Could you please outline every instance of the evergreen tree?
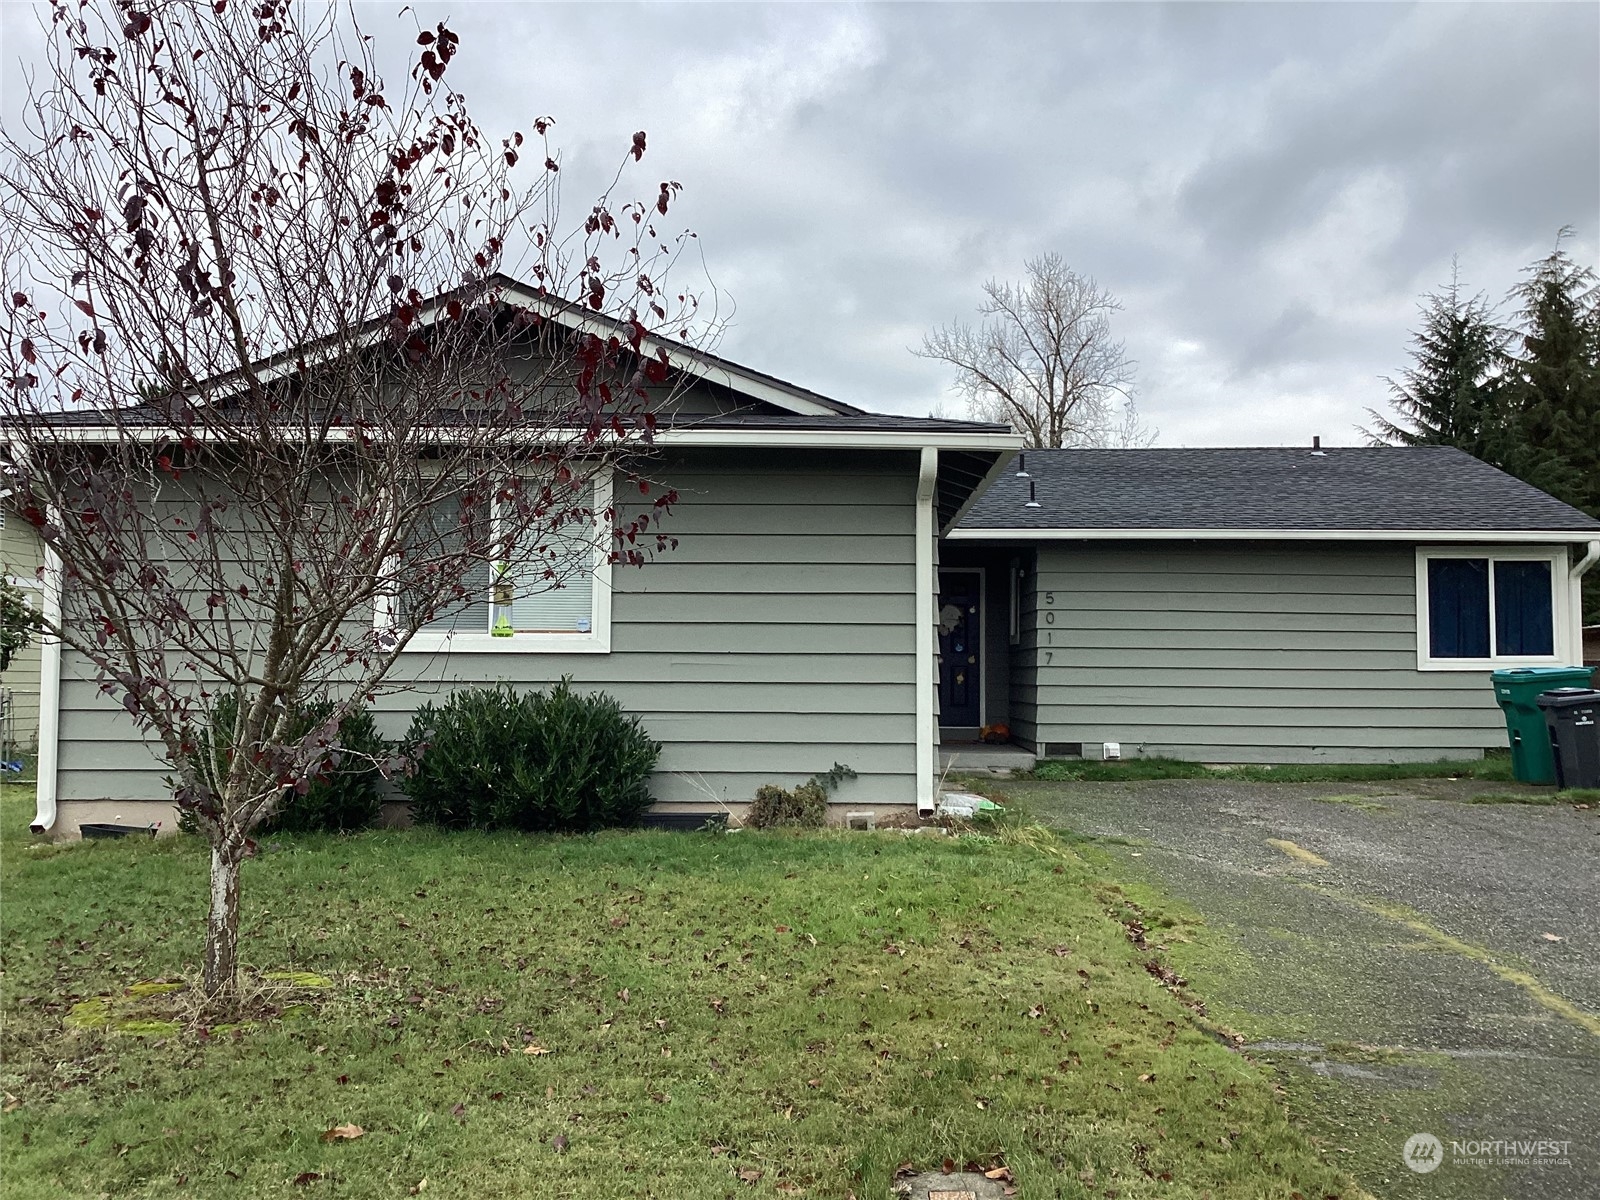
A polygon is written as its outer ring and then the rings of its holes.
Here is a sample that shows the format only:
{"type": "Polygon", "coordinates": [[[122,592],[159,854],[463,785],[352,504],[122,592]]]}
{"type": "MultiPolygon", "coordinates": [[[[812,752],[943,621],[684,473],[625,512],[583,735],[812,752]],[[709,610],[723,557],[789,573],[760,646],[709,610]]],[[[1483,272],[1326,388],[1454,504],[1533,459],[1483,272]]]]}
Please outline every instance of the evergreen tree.
{"type": "Polygon", "coordinates": [[[1517,432],[1506,461],[1508,469],[1578,508],[1600,517],[1600,293],[1593,270],[1574,263],[1560,244],[1571,231],[1562,230],[1553,252],[1527,269],[1527,278],[1512,291],[1512,299],[1520,305],[1521,326],[1514,341],[1506,379],[1506,402],[1517,432]]]}
{"type": "MultiPolygon", "coordinates": [[[[1580,509],[1600,518],[1600,291],[1593,269],[1575,264],[1561,245],[1571,230],[1562,229],[1553,252],[1527,269],[1526,279],[1513,290],[1512,299],[1520,305],[1521,326],[1514,341],[1506,379],[1506,400],[1515,433],[1504,462],[1505,469],[1580,509]]],[[[1591,571],[1584,585],[1585,623],[1600,623],[1600,577],[1591,571]]]]}
{"type": "Polygon", "coordinates": [[[1442,290],[1426,296],[1419,306],[1423,324],[1412,336],[1412,365],[1397,379],[1389,378],[1394,421],[1369,409],[1375,427],[1366,434],[1373,444],[1452,445],[1489,462],[1500,459],[1504,432],[1498,395],[1503,350],[1510,336],[1497,326],[1496,316],[1481,294],[1464,299],[1454,265],[1450,284],[1442,290]]]}

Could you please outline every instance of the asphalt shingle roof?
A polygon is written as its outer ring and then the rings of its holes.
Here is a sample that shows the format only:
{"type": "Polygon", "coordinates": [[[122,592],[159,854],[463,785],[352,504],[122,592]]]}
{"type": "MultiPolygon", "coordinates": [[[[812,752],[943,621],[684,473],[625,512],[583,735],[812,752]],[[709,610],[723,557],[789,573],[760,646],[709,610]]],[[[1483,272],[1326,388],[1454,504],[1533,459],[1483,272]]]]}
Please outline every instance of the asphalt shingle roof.
{"type": "Polygon", "coordinates": [[[1015,459],[960,522],[961,529],[1128,529],[1572,531],[1576,535],[1600,536],[1600,521],[1460,451],[1446,446],[1306,449],[1181,449],[1028,451],[1024,457],[1029,478],[1018,478],[1015,459]],[[1031,481],[1040,507],[1026,508],[1031,481]]]}

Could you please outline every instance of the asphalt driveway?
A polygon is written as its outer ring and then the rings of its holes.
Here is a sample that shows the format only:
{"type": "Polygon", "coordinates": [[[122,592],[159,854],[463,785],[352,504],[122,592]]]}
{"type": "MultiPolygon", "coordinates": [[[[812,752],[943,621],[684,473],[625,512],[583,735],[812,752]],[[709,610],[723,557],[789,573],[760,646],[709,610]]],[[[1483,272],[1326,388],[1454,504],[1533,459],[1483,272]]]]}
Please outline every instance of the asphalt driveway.
{"type": "Polygon", "coordinates": [[[1162,781],[1124,784],[1008,783],[1000,786],[1044,821],[1083,839],[1086,855],[1108,858],[1136,901],[1176,908],[1161,936],[1215,1019],[1244,1035],[1248,1053],[1278,1068],[1291,1109],[1336,1160],[1376,1196],[1577,1198],[1600,1195],[1600,929],[1595,925],[1600,869],[1600,812],[1470,800],[1517,790],[1507,785],[1458,781],[1299,785],[1162,781]],[[1411,1170],[1402,1154],[1408,1139],[1423,1132],[1440,1139],[1442,1162],[1426,1173],[1411,1170]],[[1198,928],[1186,928],[1184,910],[1199,916],[1198,928]]]}

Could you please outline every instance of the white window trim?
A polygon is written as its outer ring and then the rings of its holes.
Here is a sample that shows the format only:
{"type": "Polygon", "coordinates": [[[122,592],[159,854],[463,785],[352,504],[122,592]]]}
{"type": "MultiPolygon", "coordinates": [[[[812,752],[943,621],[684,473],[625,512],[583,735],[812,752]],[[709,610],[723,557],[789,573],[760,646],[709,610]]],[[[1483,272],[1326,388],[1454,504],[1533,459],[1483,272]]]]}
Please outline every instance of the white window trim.
{"type": "MultiPolygon", "coordinates": [[[[517,633],[509,637],[482,632],[419,630],[404,647],[403,653],[609,654],[611,650],[612,566],[606,546],[609,538],[597,537],[592,578],[590,631],[586,633],[543,632],[517,633]]],[[[604,514],[613,504],[613,483],[611,473],[604,470],[595,476],[593,506],[596,524],[608,523],[604,514]]],[[[392,598],[384,597],[375,614],[375,627],[382,628],[393,619],[392,598]]]]}
{"type": "Polygon", "coordinates": [[[1492,545],[1448,545],[1417,548],[1415,563],[1417,667],[1419,671],[1488,671],[1519,667],[1570,665],[1572,661],[1573,595],[1574,585],[1569,576],[1568,548],[1514,548],[1492,545]],[[1434,658],[1430,656],[1429,561],[1436,559],[1484,558],[1492,561],[1542,561],[1551,564],[1553,654],[1548,656],[1501,656],[1493,653],[1495,643],[1495,618],[1492,571],[1491,567],[1489,607],[1491,656],[1486,658],[1434,658]]]}

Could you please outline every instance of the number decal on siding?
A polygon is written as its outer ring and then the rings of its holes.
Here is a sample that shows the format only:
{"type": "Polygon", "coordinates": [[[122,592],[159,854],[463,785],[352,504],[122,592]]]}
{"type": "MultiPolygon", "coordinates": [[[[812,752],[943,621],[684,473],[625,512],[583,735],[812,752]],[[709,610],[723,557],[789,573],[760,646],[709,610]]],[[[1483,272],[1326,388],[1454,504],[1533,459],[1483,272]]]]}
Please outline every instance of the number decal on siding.
{"type": "Polygon", "coordinates": [[[1053,625],[1055,621],[1055,614],[1052,612],[1045,612],[1044,617],[1046,624],[1053,625]]]}
{"type": "Polygon", "coordinates": [[[1047,665],[1053,662],[1053,651],[1045,651],[1045,660],[1047,665]]]}
{"type": "Polygon", "coordinates": [[[1054,595],[1053,591],[1048,591],[1044,593],[1045,601],[1044,601],[1047,606],[1053,606],[1054,602],[1054,595]]]}

